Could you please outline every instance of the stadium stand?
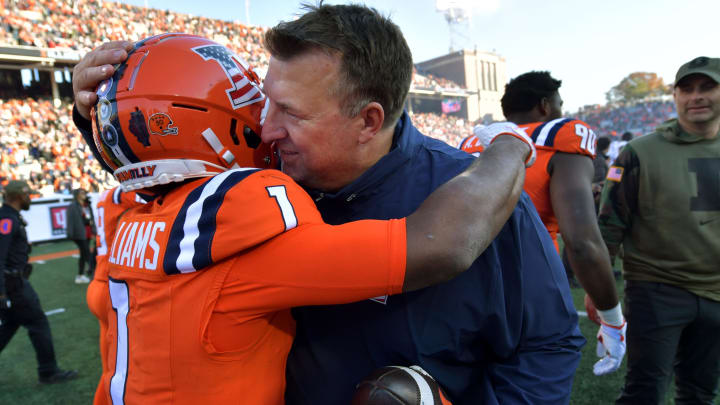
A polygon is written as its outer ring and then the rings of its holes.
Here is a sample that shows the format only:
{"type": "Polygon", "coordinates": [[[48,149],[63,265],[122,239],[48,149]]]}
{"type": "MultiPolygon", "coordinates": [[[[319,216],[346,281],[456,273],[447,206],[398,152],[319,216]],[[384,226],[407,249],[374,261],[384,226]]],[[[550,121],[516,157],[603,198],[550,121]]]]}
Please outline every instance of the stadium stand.
{"type": "MultiPolygon", "coordinates": [[[[256,26],[248,26],[236,21],[224,21],[163,10],[144,8],[116,2],[93,0],[19,0],[0,4],[0,44],[46,48],[71,49],[85,53],[105,41],[122,39],[135,40],[165,32],[186,32],[204,36],[229,47],[256,67],[262,77],[266,71],[269,56],[262,46],[262,36],[267,28],[256,26]]],[[[115,179],[102,171],[72,124],[71,115],[72,100],[63,100],[59,108],[54,108],[51,99],[39,99],[6,97],[0,100],[0,185],[12,179],[26,179],[42,194],[65,193],[78,186],[93,191],[116,186],[115,179]]],[[[628,130],[636,134],[648,133],[658,124],[675,115],[672,101],[646,101],[630,105],[586,107],[573,115],[595,127],[598,136],[614,136],[628,130]]],[[[414,112],[411,118],[421,132],[455,146],[472,133],[472,124],[456,116],[441,114],[438,101],[438,112],[414,112]]],[[[424,90],[465,90],[461,85],[416,69],[412,84],[413,88],[424,90]]]]}
{"type": "Polygon", "coordinates": [[[650,133],[658,125],[667,120],[676,116],[675,106],[672,100],[654,100],[650,101],[642,101],[632,104],[614,106],[610,105],[602,106],[598,105],[586,107],[573,116],[593,126],[597,136],[607,136],[614,138],[628,131],[638,135],[650,133]]]}
{"type": "Polygon", "coordinates": [[[55,193],[69,193],[72,189],[80,187],[95,192],[112,186],[115,182],[111,176],[102,170],[90,151],[75,128],[71,117],[72,105],[64,102],[59,108],[55,108],[50,100],[36,100],[29,98],[24,100],[20,99],[0,100],[0,184],[15,179],[29,180],[33,189],[44,195],[55,193]]]}
{"type": "Polygon", "coordinates": [[[411,118],[416,127],[423,133],[429,136],[443,141],[452,146],[458,146],[463,139],[472,134],[472,124],[460,118],[449,115],[448,116],[429,113],[414,113],[411,118]]]}
{"type": "Polygon", "coordinates": [[[435,76],[429,73],[419,72],[415,67],[413,74],[412,86],[419,89],[442,90],[440,89],[461,90],[465,89],[464,87],[448,79],[435,76]]]}
{"type": "Polygon", "coordinates": [[[96,0],[23,0],[25,1],[4,2],[5,6],[1,9],[0,26],[4,35],[1,39],[3,43],[13,45],[28,45],[46,48],[62,47],[87,52],[103,42],[114,40],[138,40],[148,36],[166,32],[186,32],[207,37],[229,47],[256,67],[261,68],[267,66],[268,54],[263,50],[261,38],[266,28],[254,26],[247,26],[239,22],[230,22],[168,11],[134,6],[116,2],[96,0]]]}

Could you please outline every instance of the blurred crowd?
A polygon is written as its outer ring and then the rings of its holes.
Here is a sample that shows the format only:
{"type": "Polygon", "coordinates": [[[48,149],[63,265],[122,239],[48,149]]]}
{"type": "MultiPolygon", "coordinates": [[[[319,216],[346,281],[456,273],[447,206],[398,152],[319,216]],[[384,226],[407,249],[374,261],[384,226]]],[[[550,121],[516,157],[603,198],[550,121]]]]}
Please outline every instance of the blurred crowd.
{"type": "Polygon", "coordinates": [[[33,189],[42,195],[57,193],[69,194],[73,189],[80,188],[94,192],[117,185],[113,177],[102,170],[72,122],[72,105],[65,103],[56,109],[50,100],[22,99],[0,100],[0,184],[4,184],[11,180],[27,180],[33,189]]]}
{"type": "Polygon", "coordinates": [[[413,74],[412,86],[416,88],[434,90],[448,89],[449,90],[464,90],[464,87],[448,79],[440,77],[437,77],[429,73],[421,73],[414,69],[413,74]]]}
{"type": "Polygon", "coordinates": [[[430,113],[413,113],[411,117],[412,122],[420,131],[428,136],[438,139],[452,146],[458,146],[464,138],[472,135],[472,124],[462,118],[450,115],[441,115],[430,113]]]}
{"type": "MultiPolygon", "coordinates": [[[[166,32],[184,32],[203,36],[229,47],[262,72],[266,72],[269,56],[262,46],[262,37],[266,28],[255,26],[247,26],[237,21],[231,22],[151,8],[147,9],[127,4],[97,0],[20,0],[0,3],[0,43],[48,48],[62,47],[87,52],[102,43],[111,40],[138,40],[148,36],[166,32]]],[[[412,84],[419,88],[436,90],[445,89],[459,90],[464,88],[448,79],[426,74],[415,73],[412,84]]]]}
{"type": "Polygon", "coordinates": [[[670,100],[662,101],[656,100],[654,101],[643,101],[632,104],[610,106],[612,105],[601,106],[597,105],[582,109],[573,117],[583,120],[593,128],[598,136],[607,136],[615,138],[627,131],[637,135],[649,133],[657,126],[668,119],[676,117],[675,104],[670,100]]]}
{"type": "Polygon", "coordinates": [[[168,32],[184,32],[203,36],[229,47],[253,65],[261,69],[267,66],[269,57],[262,46],[261,39],[265,29],[261,27],[247,26],[239,22],[231,22],[174,12],[134,6],[117,2],[98,0],[18,0],[0,3],[0,43],[51,48],[57,47],[68,48],[86,52],[104,42],[114,40],[138,40],[153,35],[168,32]]]}

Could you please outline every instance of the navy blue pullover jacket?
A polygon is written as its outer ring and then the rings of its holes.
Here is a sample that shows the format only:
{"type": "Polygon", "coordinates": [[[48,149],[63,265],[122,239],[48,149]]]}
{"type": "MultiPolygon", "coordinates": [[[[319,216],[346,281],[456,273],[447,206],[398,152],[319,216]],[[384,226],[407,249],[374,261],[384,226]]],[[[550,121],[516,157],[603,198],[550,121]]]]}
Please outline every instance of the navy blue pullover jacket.
{"type": "MultiPolygon", "coordinates": [[[[584,339],[580,333],[564,269],[548,234],[528,196],[524,192],[510,219],[496,239],[470,269],[450,282],[409,293],[344,305],[297,308],[292,311],[298,323],[296,337],[287,365],[288,385],[286,399],[288,404],[348,404],[356,384],[375,369],[387,365],[420,365],[440,382],[456,405],[465,404],[567,403],[584,339]]],[[[395,130],[393,147],[387,155],[353,182],[334,194],[311,192],[325,221],[331,224],[339,224],[355,220],[400,218],[412,213],[433,190],[466,168],[475,158],[444,143],[422,135],[411,123],[408,114],[403,114],[395,130]]]]}

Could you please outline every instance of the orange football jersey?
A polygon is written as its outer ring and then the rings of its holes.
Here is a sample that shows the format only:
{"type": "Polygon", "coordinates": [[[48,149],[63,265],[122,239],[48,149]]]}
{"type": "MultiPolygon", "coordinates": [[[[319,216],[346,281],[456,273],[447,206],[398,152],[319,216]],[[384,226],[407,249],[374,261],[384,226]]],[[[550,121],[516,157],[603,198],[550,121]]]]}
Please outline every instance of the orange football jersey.
{"type": "Polygon", "coordinates": [[[108,278],[107,257],[107,240],[111,241],[119,218],[130,208],[145,202],[134,192],[123,192],[119,186],[101,193],[97,204],[96,265],[94,277],[88,286],[86,298],[89,309],[99,320],[99,345],[103,374],[97,388],[94,401],[94,405],[109,404],[109,397],[106,390],[107,385],[102,379],[109,379],[112,374],[108,366],[107,358],[109,350],[106,337],[108,328],[109,316],[114,320],[114,316],[110,315],[111,308],[107,282],[108,278]]]}
{"type": "MultiPolygon", "coordinates": [[[[558,152],[586,155],[591,159],[595,158],[596,135],[584,121],[568,118],[559,118],[551,121],[518,125],[535,143],[537,151],[537,157],[534,165],[527,169],[524,186],[524,190],[528,193],[557,248],[558,222],[553,210],[550,195],[550,175],[548,171],[548,165],[553,155],[558,152]]],[[[471,140],[477,138],[474,134],[461,144],[461,149],[469,153],[482,152],[471,140]]]]}
{"type": "Polygon", "coordinates": [[[108,388],[113,404],[282,404],[285,386],[285,363],[294,335],[295,325],[289,310],[293,306],[346,303],[381,295],[401,293],[405,272],[406,248],[405,220],[376,221],[368,220],[334,226],[324,224],[311,198],[287,176],[276,170],[238,169],[183,184],[166,195],[129,211],[121,218],[108,253],[110,297],[118,321],[109,327],[114,337],[110,364],[114,371],[108,388]]]}

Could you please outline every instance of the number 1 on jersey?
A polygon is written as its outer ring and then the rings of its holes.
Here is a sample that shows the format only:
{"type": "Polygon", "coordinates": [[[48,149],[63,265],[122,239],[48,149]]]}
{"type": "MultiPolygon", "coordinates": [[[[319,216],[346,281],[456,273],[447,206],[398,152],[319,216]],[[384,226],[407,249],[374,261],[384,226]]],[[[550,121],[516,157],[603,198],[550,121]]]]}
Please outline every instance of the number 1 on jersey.
{"type": "Polygon", "coordinates": [[[297,218],[294,209],[287,196],[287,192],[285,186],[268,186],[266,189],[269,195],[275,199],[280,209],[285,225],[285,231],[295,228],[297,225],[297,218]]]}
{"type": "Polygon", "coordinates": [[[110,386],[109,390],[113,405],[124,404],[125,384],[126,386],[128,367],[128,340],[127,317],[129,310],[129,295],[127,283],[120,281],[109,279],[108,284],[112,306],[117,314],[117,340],[115,372],[110,381],[110,386]]]}

